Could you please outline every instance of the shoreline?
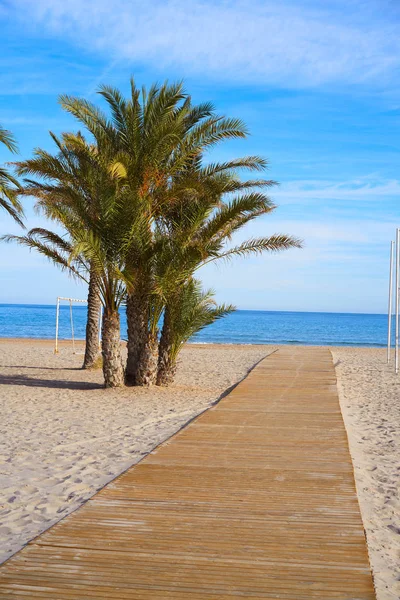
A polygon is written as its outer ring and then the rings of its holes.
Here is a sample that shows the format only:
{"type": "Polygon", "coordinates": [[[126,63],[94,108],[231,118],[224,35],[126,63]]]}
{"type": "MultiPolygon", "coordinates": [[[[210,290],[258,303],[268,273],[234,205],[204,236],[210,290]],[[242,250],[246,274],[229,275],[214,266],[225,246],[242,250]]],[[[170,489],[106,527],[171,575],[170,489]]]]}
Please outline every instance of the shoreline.
{"type": "MultiPolygon", "coordinates": [[[[330,344],[317,344],[302,342],[239,342],[218,342],[190,341],[185,345],[192,346],[207,346],[224,347],[239,346],[262,347],[270,347],[289,346],[304,347],[327,348],[331,349],[338,348],[371,349],[380,350],[387,349],[387,344],[374,344],[346,343],[340,344],[334,343],[330,344]]],[[[5,342],[20,343],[24,343],[55,344],[55,338],[1,337],[0,335],[0,344],[5,342]]],[[[67,338],[58,338],[58,344],[67,345],[72,345],[72,340],[67,338]]],[[[85,340],[75,338],[75,344],[84,345],[85,340]]],[[[121,340],[122,345],[126,344],[126,340],[121,340]]],[[[394,353],[394,345],[392,349],[394,353]]]]}

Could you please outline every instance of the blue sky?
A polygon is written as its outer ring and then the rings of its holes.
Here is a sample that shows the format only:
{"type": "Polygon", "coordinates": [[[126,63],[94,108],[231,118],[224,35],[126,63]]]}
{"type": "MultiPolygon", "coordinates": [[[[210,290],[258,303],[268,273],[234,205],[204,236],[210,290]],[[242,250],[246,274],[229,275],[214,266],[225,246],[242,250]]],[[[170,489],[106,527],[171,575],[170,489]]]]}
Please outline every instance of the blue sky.
{"type": "MultiPolygon", "coordinates": [[[[400,85],[400,4],[390,0],[298,0],[294,2],[197,0],[132,1],[120,0],[34,0],[0,1],[2,52],[0,58],[0,123],[14,132],[19,142],[21,156],[28,157],[36,146],[52,149],[47,130],[58,132],[75,129],[74,121],[59,109],[56,98],[63,92],[96,100],[97,85],[106,82],[127,90],[131,73],[139,83],[182,79],[195,101],[212,100],[219,112],[245,120],[252,134],[247,140],[228,144],[217,151],[217,159],[258,153],[270,159],[269,176],[281,183],[271,194],[279,207],[275,213],[251,225],[240,238],[283,231],[305,239],[305,249],[233,262],[230,266],[208,267],[201,272],[204,283],[216,290],[218,299],[235,303],[240,308],[350,312],[386,312],[389,243],[399,222],[400,85]]],[[[43,259],[21,247],[0,246],[0,302],[53,303],[56,295],[84,297],[87,292],[43,259]]],[[[19,231],[9,217],[0,213],[0,234],[19,231]]],[[[42,224],[27,201],[28,227],[42,224]]],[[[0,162],[12,157],[1,148],[0,162]]]]}

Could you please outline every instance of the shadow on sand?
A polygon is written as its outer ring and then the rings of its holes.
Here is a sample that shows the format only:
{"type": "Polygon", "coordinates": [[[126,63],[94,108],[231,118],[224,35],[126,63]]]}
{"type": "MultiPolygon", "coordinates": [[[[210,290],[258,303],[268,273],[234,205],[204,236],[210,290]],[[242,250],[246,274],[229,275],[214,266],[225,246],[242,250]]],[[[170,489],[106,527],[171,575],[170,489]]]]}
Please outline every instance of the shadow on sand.
{"type": "Polygon", "coordinates": [[[19,385],[29,387],[39,387],[57,389],[85,390],[104,389],[103,385],[97,383],[76,381],[50,379],[50,380],[32,377],[25,375],[19,375],[0,375],[0,385],[19,385]]]}
{"type": "Polygon", "coordinates": [[[0,365],[0,368],[24,369],[42,370],[55,371],[81,371],[84,370],[80,367],[43,367],[37,366],[17,365],[0,365]]]}

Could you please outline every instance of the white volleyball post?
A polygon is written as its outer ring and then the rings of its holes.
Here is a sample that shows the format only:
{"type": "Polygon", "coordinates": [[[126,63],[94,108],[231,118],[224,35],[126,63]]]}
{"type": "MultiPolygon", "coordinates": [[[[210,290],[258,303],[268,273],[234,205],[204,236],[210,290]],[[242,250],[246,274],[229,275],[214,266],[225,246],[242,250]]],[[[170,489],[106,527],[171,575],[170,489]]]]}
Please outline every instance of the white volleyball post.
{"type": "Polygon", "coordinates": [[[398,346],[399,342],[399,282],[400,254],[400,230],[398,227],[396,230],[396,260],[395,258],[396,265],[395,286],[396,284],[395,297],[395,373],[397,374],[399,370],[399,350],[398,346]]]}
{"type": "Polygon", "coordinates": [[[56,327],[55,342],[55,346],[54,353],[57,354],[58,352],[58,341],[59,321],[59,315],[60,299],[61,298],[57,297],[56,312],[56,327]]]}
{"type": "Polygon", "coordinates": [[[65,301],[69,302],[70,312],[70,319],[72,340],[73,350],[74,355],[75,353],[75,338],[74,331],[73,314],[72,307],[73,303],[87,303],[87,300],[78,299],[72,298],[61,297],[57,297],[56,310],[56,322],[55,343],[55,347],[54,352],[56,355],[59,351],[58,347],[59,329],[59,321],[60,305],[60,301],[65,301]]]}
{"type": "Polygon", "coordinates": [[[72,301],[71,298],[69,302],[70,308],[70,318],[71,328],[72,338],[73,352],[75,355],[75,344],[74,329],[73,318],[72,305],[72,301]]]}
{"type": "Polygon", "coordinates": [[[389,288],[388,311],[388,331],[387,354],[387,363],[389,364],[390,360],[391,344],[392,318],[393,289],[393,271],[394,249],[395,243],[391,240],[390,249],[390,257],[389,280],[389,288]]]}

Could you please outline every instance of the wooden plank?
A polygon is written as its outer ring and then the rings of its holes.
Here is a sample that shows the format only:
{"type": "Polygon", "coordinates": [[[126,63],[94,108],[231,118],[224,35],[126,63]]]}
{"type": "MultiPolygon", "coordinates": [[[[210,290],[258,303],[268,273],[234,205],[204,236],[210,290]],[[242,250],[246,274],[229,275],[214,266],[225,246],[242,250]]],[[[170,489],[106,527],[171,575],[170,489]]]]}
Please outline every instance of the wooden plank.
{"type": "Polygon", "coordinates": [[[107,486],[85,505],[34,540],[5,564],[0,572],[0,597],[9,598],[144,600],[228,600],[234,598],[305,600],[373,600],[375,596],[345,430],[339,407],[334,368],[329,350],[286,348],[265,359],[224,399],[107,486]]]}

